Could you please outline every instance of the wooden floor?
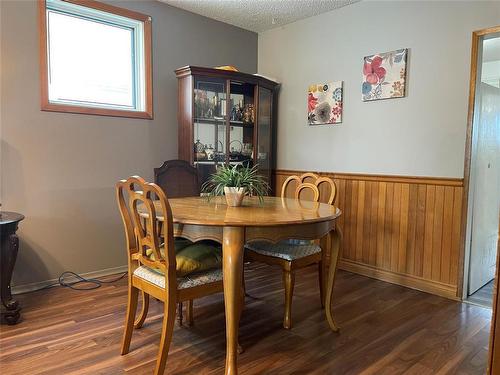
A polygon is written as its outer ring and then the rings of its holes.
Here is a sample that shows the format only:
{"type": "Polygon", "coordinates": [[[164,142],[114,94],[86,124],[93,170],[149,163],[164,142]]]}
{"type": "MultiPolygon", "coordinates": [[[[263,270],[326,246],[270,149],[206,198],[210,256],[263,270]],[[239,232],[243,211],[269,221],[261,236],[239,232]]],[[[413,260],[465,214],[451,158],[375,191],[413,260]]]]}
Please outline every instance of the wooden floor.
{"type": "Polygon", "coordinates": [[[472,303],[491,308],[492,307],[493,295],[493,288],[494,280],[491,280],[491,281],[478,290],[467,298],[468,301],[472,303]]]}
{"type": "MultiPolygon", "coordinates": [[[[246,267],[247,292],[253,297],[247,297],[240,332],[240,342],[246,350],[239,358],[240,374],[481,374],[485,372],[491,310],[472,305],[458,303],[438,297],[341,271],[335,287],[334,312],[342,331],[337,334],[330,331],[319,306],[316,270],[311,268],[298,271],[294,303],[294,328],[290,331],[282,330],[283,294],[280,270],[262,265],[246,267]]],[[[119,352],[126,299],[126,279],[96,290],[84,292],[58,288],[22,295],[24,321],[16,326],[2,326],[0,338],[0,371],[2,375],[19,374],[152,374],[157,351],[161,319],[160,304],[153,300],[149,317],[144,327],[134,332],[130,354],[120,357],[119,352]]],[[[225,328],[223,298],[220,294],[195,301],[195,327],[176,327],[167,363],[167,374],[223,374],[225,354],[225,328]]]]}

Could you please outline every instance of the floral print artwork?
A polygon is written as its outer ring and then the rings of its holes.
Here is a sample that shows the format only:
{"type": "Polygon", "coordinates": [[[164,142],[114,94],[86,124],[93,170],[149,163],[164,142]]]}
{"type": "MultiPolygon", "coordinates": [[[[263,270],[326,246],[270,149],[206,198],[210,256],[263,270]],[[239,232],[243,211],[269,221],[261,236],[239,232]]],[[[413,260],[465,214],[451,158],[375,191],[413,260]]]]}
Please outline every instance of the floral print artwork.
{"type": "Polygon", "coordinates": [[[310,125],[331,124],[342,123],[343,87],[343,82],[341,81],[324,84],[316,84],[309,86],[308,99],[308,122],[310,125]]]}
{"type": "Polygon", "coordinates": [[[364,58],[363,73],[362,96],[363,101],[369,101],[392,98],[404,97],[406,85],[406,65],[408,48],[369,56],[364,58]]]}

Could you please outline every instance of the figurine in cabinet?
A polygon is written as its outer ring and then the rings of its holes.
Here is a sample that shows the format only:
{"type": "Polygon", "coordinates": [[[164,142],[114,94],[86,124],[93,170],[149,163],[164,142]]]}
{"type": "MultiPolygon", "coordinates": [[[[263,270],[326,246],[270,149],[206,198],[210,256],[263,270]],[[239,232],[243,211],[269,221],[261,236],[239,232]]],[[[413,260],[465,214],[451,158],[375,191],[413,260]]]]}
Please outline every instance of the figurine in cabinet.
{"type": "Polygon", "coordinates": [[[244,107],[242,118],[242,121],[245,123],[254,123],[254,108],[253,104],[246,104],[244,107]]]}

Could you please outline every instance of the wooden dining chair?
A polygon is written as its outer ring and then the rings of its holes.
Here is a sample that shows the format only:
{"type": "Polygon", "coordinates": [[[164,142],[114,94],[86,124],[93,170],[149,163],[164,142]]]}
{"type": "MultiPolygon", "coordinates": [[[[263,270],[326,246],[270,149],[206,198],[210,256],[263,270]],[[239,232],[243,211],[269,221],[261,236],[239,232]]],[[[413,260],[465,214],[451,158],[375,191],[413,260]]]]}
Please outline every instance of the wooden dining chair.
{"type": "MultiPolygon", "coordinates": [[[[296,270],[314,264],[318,264],[320,297],[322,309],[325,305],[326,276],[326,252],[322,250],[318,240],[313,241],[293,239],[279,242],[275,244],[264,241],[256,241],[246,244],[245,260],[256,261],[268,264],[281,266],[283,270],[283,279],[285,290],[285,309],[283,323],[284,328],[288,329],[292,327],[291,309],[296,270]]],[[[291,176],[286,179],[282,187],[281,196],[326,203],[333,204],[336,196],[336,185],[332,179],[325,177],[321,177],[313,173],[306,173],[300,176],[291,176]]]]}
{"type": "MultiPolygon", "coordinates": [[[[122,356],[129,351],[138,301],[138,296],[140,291],[163,302],[164,306],[164,312],[159,351],[154,374],[163,374],[165,367],[173,331],[177,303],[198,298],[223,291],[223,275],[220,267],[211,269],[180,277],[177,270],[179,253],[176,255],[173,233],[173,222],[171,210],[166,195],[158,185],[146,182],[141,178],[136,176],[116,183],[116,196],[125,230],[128,253],[128,301],[124,332],[121,351],[122,356]],[[158,230],[158,214],[163,217],[162,234],[158,230]]],[[[139,318],[145,319],[145,315],[139,318]]]]}
{"type": "MultiPolygon", "coordinates": [[[[154,168],[154,181],[165,193],[170,198],[176,198],[194,196],[200,196],[200,187],[197,168],[190,164],[187,160],[172,160],[164,161],[162,165],[158,168],[154,168]]],[[[192,325],[194,320],[193,313],[193,300],[188,300],[186,311],[188,325],[192,325]]],[[[177,310],[179,326],[183,324],[183,303],[180,302],[177,310]]],[[[184,239],[175,239],[176,242],[182,246],[184,239]]],[[[143,300],[148,297],[143,295],[143,300]]]]}

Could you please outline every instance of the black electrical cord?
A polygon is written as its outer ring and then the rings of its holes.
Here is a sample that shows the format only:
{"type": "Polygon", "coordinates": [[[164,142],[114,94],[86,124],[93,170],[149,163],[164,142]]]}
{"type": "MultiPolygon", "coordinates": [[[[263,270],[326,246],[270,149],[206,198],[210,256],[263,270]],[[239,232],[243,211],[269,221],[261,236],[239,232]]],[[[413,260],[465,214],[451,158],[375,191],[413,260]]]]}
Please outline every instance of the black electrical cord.
{"type": "Polygon", "coordinates": [[[59,277],[57,282],[50,284],[38,289],[29,291],[24,293],[34,292],[51,288],[55,286],[60,286],[68,288],[75,290],[85,291],[86,290],[93,290],[98,288],[102,286],[102,284],[108,284],[116,282],[120,280],[126,276],[128,272],[124,272],[119,276],[111,280],[102,280],[91,278],[88,279],[74,272],[70,271],[64,271],[59,277]],[[65,280],[68,276],[76,279],[76,281],[69,281],[71,282],[65,280]],[[89,284],[85,286],[77,286],[80,284],[89,284]]]}
{"type": "Polygon", "coordinates": [[[91,278],[87,279],[81,276],[74,272],[70,271],[64,271],[59,277],[59,286],[66,287],[75,290],[91,290],[96,289],[102,286],[102,284],[111,283],[115,282],[122,279],[127,273],[126,271],[121,275],[113,280],[105,281],[91,278]],[[65,282],[65,276],[69,275],[77,279],[77,281],[69,282],[65,282]],[[82,283],[87,284],[91,284],[86,286],[80,287],[76,287],[74,286],[82,283]]]}

